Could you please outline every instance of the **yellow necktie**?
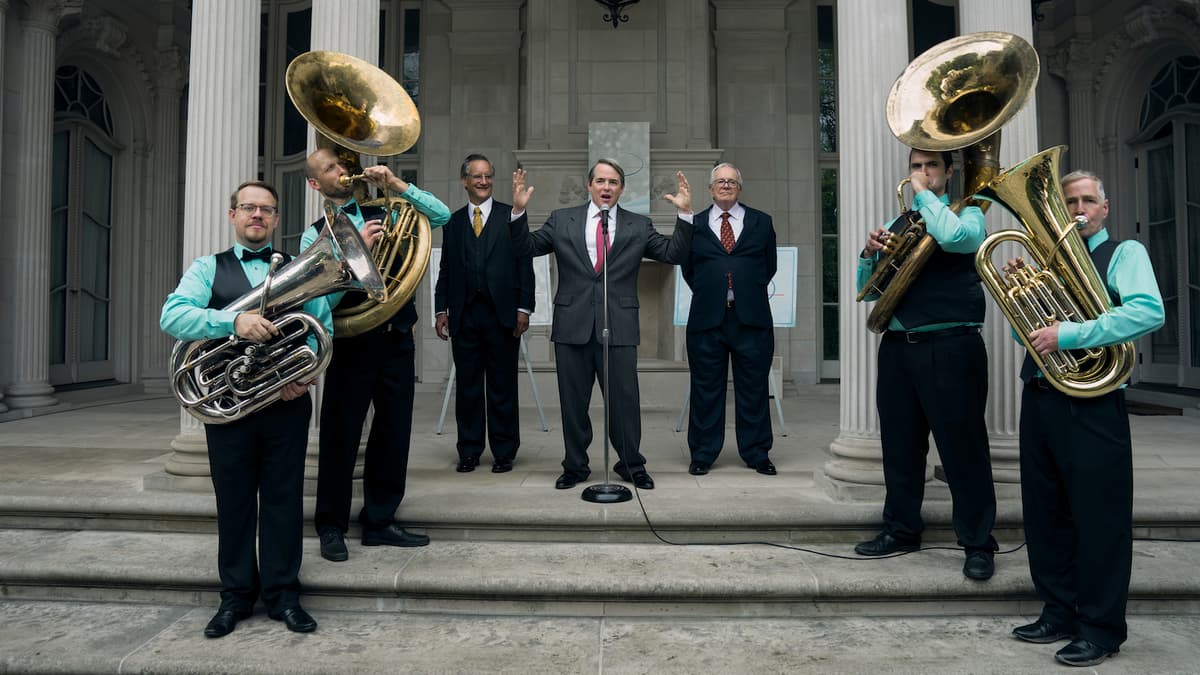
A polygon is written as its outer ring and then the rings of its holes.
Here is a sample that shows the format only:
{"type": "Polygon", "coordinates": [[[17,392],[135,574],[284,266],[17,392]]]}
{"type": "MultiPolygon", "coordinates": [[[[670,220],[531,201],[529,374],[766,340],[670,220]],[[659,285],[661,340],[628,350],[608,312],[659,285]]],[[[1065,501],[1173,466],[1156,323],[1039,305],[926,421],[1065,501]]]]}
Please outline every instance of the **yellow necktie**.
{"type": "Polygon", "coordinates": [[[481,211],[479,207],[474,207],[473,228],[476,237],[480,236],[483,226],[481,215],[481,211]]]}

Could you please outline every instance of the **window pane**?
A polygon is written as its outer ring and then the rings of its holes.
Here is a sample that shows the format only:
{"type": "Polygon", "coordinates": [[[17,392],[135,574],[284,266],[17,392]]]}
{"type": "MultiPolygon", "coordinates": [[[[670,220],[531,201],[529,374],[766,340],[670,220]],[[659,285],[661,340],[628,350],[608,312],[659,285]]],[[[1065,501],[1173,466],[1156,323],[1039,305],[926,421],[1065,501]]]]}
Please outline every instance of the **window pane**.
{"type": "Polygon", "coordinates": [[[277,188],[280,194],[282,242],[282,249],[293,256],[298,255],[300,243],[304,230],[309,224],[305,222],[304,213],[304,205],[307,186],[303,169],[284,172],[282,182],[277,188]]]}
{"type": "Polygon", "coordinates": [[[823,360],[832,361],[839,359],[839,309],[837,305],[825,305],[823,309],[823,360]]]}
{"type": "MultiPolygon", "coordinates": [[[[290,64],[293,59],[300,54],[309,51],[310,43],[312,16],[311,8],[287,14],[286,27],[285,64],[290,64]]],[[[286,156],[304,152],[306,147],[308,124],[291,103],[290,97],[284,95],[283,143],[282,154],[286,156]]]]}

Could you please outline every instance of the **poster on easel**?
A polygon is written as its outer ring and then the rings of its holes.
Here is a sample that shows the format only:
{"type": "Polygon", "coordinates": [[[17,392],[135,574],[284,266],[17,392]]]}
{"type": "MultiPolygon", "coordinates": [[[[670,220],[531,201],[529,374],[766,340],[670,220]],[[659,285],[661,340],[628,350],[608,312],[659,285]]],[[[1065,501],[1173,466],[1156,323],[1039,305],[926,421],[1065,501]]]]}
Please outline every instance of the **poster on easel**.
{"type": "MultiPolygon", "coordinates": [[[[796,277],[798,254],[798,247],[777,247],[777,271],[768,285],[768,297],[774,324],[776,328],[790,328],[796,325],[796,277]]],[[[682,277],[682,268],[676,265],[675,273],[674,326],[686,326],[692,298],[691,290],[682,277]]]]}

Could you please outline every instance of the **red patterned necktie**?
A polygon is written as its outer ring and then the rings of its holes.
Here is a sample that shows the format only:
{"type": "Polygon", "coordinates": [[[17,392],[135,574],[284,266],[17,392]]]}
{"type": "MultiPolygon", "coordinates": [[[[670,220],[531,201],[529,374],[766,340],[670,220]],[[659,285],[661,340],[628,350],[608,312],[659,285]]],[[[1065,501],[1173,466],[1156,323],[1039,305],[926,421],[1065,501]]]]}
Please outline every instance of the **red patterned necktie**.
{"type": "Polygon", "coordinates": [[[720,241],[726,252],[730,254],[735,245],[735,239],[729,218],[730,214],[724,211],[721,216],[720,241]]]}
{"type": "Polygon", "coordinates": [[[594,268],[595,274],[600,274],[603,269],[606,251],[609,249],[609,242],[603,226],[603,212],[598,217],[598,221],[595,238],[596,246],[596,262],[594,268]]]}

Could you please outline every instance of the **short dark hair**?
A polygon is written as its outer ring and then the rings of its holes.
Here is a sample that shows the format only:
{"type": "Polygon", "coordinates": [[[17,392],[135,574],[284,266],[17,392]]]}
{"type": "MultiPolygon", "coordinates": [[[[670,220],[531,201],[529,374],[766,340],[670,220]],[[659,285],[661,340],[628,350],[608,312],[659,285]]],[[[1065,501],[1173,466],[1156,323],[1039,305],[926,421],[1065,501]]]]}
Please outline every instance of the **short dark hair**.
{"type": "Polygon", "coordinates": [[[949,170],[953,168],[954,163],[952,151],[941,151],[923,150],[916,148],[910,148],[909,159],[910,165],[912,161],[912,155],[914,151],[919,151],[930,154],[940,154],[945,168],[949,170]]]}
{"type": "Polygon", "coordinates": [[[589,170],[588,175],[588,181],[589,185],[594,179],[595,169],[597,165],[604,164],[609,166],[615,170],[618,174],[620,179],[620,185],[623,186],[625,181],[625,175],[624,171],[614,160],[603,158],[596,161],[589,170]]]}
{"type": "Polygon", "coordinates": [[[494,167],[490,161],[485,155],[477,153],[471,153],[463,161],[460,168],[460,178],[464,178],[468,176],[468,170],[469,164],[475,161],[486,161],[489,165],[489,169],[494,172],[494,167]]]}
{"type": "Polygon", "coordinates": [[[251,180],[242,183],[234,190],[230,197],[230,209],[236,209],[238,204],[238,195],[242,189],[249,187],[257,187],[267,190],[272,196],[275,201],[275,206],[278,207],[279,202],[278,193],[275,187],[269,183],[261,180],[251,180]]]}

